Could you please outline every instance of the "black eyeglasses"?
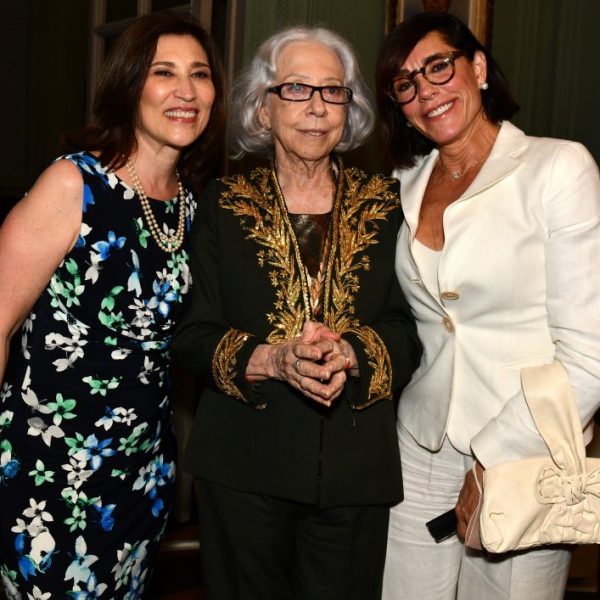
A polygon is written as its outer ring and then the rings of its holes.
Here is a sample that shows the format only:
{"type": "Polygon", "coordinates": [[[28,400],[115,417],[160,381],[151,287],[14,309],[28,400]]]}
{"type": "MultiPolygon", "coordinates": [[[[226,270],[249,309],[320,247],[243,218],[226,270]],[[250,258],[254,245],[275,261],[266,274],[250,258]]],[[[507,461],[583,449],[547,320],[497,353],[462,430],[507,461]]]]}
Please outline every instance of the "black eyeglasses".
{"type": "Polygon", "coordinates": [[[461,50],[456,50],[445,53],[440,53],[432,55],[426,58],[422,67],[406,74],[401,75],[393,79],[388,94],[393,101],[400,105],[408,104],[416,97],[418,89],[417,85],[416,76],[420,73],[430,83],[436,85],[442,85],[450,81],[455,76],[455,60],[464,54],[461,50]]]}
{"type": "Polygon", "coordinates": [[[323,101],[328,103],[341,105],[348,104],[352,99],[353,94],[352,90],[346,87],[333,85],[323,86],[315,86],[303,83],[291,82],[267,88],[266,92],[277,94],[283,101],[298,102],[303,102],[311,99],[315,91],[318,91],[323,101]]]}

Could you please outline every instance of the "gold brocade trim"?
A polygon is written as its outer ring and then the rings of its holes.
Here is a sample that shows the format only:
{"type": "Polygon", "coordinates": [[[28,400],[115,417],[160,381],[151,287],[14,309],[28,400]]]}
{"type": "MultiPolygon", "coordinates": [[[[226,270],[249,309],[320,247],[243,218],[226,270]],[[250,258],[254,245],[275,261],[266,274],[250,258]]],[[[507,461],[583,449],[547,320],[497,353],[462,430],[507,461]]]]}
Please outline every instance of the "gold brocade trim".
{"type": "Polygon", "coordinates": [[[258,244],[257,260],[260,267],[270,266],[269,279],[275,290],[274,312],[268,313],[266,318],[274,327],[266,339],[270,343],[278,343],[297,336],[300,332],[304,322],[310,318],[308,305],[303,300],[303,288],[301,272],[296,268],[299,258],[294,255],[293,232],[286,220],[286,214],[277,200],[269,169],[261,168],[253,170],[249,181],[243,176],[226,177],[222,180],[229,188],[222,193],[219,202],[221,207],[231,210],[240,220],[242,229],[246,232],[246,239],[253,240],[258,244]]]}
{"type": "MultiPolygon", "coordinates": [[[[289,234],[290,244],[296,262],[292,261],[292,268],[295,272],[296,264],[299,268],[298,271],[302,294],[303,308],[306,321],[312,320],[313,309],[312,296],[312,287],[305,267],[303,262],[299,244],[288,214],[286,202],[279,184],[274,164],[272,164],[270,172],[270,177],[275,190],[279,209],[289,234]]],[[[300,323],[300,328],[295,335],[299,333],[302,326],[300,323]]],[[[321,268],[319,274],[322,278],[321,268]]]]}
{"type": "Polygon", "coordinates": [[[234,329],[230,329],[223,337],[219,343],[214,354],[212,364],[212,372],[213,378],[216,384],[224,393],[228,395],[246,402],[246,399],[234,383],[234,380],[237,375],[236,367],[237,363],[237,354],[249,338],[249,335],[234,329]]]}
{"type": "MultiPolygon", "coordinates": [[[[368,247],[378,243],[380,221],[385,220],[390,212],[399,208],[399,198],[391,189],[396,180],[381,176],[368,177],[363,171],[353,168],[345,169],[338,158],[338,179],[332,210],[329,238],[329,251],[324,268],[321,320],[334,331],[341,334],[352,331],[362,340],[374,372],[369,387],[369,399],[362,407],[391,395],[391,370],[385,346],[373,330],[361,326],[355,314],[355,298],[360,287],[359,272],[371,270],[368,247]]],[[[220,206],[231,211],[238,217],[247,239],[255,241],[259,247],[257,258],[260,267],[270,267],[269,280],[275,291],[274,310],[266,315],[273,329],[266,338],[269,343],[277,343],[291,339],[299,334],[305,321],[312,318],[310,286],[302,260],[298,243],[288,216],[285,200],[279,190],[276,174],[273,169],[260,168],[253,171],[248,181],[243,175],[221,179],[227,187],[219,199],[220,206]]]]}
{"type": "Polygon", "coordinates": [[[377,175],[367,179],[365,173],[357,169],[345,169],[345,189],[344,200],[333,219],[335,252],[332,251],[333,267],[330,271],[333,279],[326,285],[324,305],[324,321],[332,330],[342,334],[352,328],[359,327],[359,322],[354,315],[355,295],[360,288],[359,271],[369,271],[371,267],[370,258],[367,251],[370,246],[378,243],[379,221],[386,219],[389,212],[399,208],[399,197],[390,188],[393,180],[377,175]]]}
{"type": "Polygon", "coordinates": [[[372,328],[365,326],[350,330],[350,332],[356,335],[363,344],[369,365],[373,370],[369,386],[368,398],[367,401],[355,406],[356,409],[363,409],[380,400],[384,399],[388,399],[392,397],[392,370],[391,361],[385,345],[377,333],[372,328]]]}

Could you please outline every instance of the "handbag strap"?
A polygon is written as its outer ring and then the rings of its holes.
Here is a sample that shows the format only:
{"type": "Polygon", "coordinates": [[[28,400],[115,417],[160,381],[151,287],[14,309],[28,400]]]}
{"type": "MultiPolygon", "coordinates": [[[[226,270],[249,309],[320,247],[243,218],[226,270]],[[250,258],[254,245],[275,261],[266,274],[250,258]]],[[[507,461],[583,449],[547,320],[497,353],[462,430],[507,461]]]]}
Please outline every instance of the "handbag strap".
{"type": "Polygon", "coordinates": [[[570,474],[582,473],[585,468],[585,450],[582,427],[574,394],[566,371],[561,363],[556,360],[550,364],[525,368],[521,372],[522,389],[534,421],[549,450],[556,465],[570,474]]]}

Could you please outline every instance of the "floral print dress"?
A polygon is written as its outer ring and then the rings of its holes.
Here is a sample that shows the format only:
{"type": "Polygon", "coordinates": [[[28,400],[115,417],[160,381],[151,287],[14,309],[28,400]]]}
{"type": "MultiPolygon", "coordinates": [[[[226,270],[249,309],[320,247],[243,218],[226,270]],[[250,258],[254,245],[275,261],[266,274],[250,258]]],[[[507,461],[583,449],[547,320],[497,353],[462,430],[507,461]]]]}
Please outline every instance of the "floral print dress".
{"type": "MultiPolygon", "coordinates": [[[[170,254],[160,250],[148,231],[139,201],[132,188],[104,168],[93,155],[84,152],[63,157],[77,165],[84,180],[82,225],[76,245],[63,260],[22,326],[20,339],[15,339],[0,396],[0,575],[9,599],[136,599],[142,596],[164,529],[172,498],[175,469],[175,444],[170,418],[168,355],[172,329],[190,285],[187,239],[179,250],[170,254]]],[[[152,203],[154,213],[168,234],[177,228],[180,199],[152,203]]],[[[186,228],[188,232],[196,205],[193,195],[186,192],[186,228]]]]}

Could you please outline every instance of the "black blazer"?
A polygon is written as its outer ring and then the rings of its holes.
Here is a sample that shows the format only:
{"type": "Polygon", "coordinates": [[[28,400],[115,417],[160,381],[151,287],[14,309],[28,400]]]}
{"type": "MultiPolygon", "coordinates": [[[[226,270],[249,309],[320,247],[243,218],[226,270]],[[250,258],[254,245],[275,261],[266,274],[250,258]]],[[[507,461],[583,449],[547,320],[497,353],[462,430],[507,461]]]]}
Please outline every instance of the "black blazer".
{"type": "Polygon", "coordinates": [[[201,377],[205,383],[187,451],[187,468],[198,476],[239,490],[275,496],[325,507],[395,503],[403,497],[393,397],[407,382],[419,362],[421,350],[411,312],[397,282],[394,267],[396,239],[402,220],[397,180],[340,166],[329,233],[331,248],[323,283],[321,320],[351,343],[358,359],[361,377],[349,379],[343,393],[329,409],[318,405],[284,383],[274,380],[250,384],[244,377],[247,361],[258,344],[283,342],[297,336],[306,320],[312,318],[305,269],[273,169],[255,169],[249,177],[238,175],[210,182],[201,201],[192,231],[193,254],[191,260],[193,287],[190,304],[178,329],[172,349],[176,362],[201,377]]]}

